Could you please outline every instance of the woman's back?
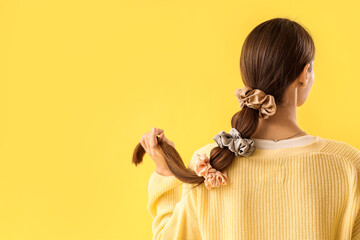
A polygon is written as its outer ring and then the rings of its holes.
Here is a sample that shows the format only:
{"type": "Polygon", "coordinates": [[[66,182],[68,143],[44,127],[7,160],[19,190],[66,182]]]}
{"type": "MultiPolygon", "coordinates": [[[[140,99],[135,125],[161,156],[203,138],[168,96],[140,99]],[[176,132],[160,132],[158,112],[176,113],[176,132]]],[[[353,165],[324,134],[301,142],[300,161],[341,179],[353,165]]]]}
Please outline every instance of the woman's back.
{"type": "MultiPolygon", "coordinates": [[[[240,71],[244,86],[234,91],[241,110],[232,115],[230,132],[220,131],[213,139],[216,143],[209,143],[194,152],[187,169],[173,143],[166,138],[162,130],[153,128],[151,132],[144,134],[141,139],[141,146],[137,146],[133,155],[133,162],[138,165],[145,150],[154,161],[157,169],[150,177],[148,209],[153,217],[153,227],[154,239],[275,239],[330,239],[337,240],[360,239],[360,150],[344,142],[307,135],[297,123],[297,107],[302,106],[307,99],[315,79],[313,64],[315,57],[315,45],[310,33],[300,24],[287,18],[274,18],[257,25],[245,38],[240,56],[240,71]],[[275,143],[268,139],[282,140],[275,143]],[[183,187],[181,196],[181,182],[183,187]]],[[[213,109],[208,117],[215,118],[226,110],[213,109]]]]}
{"type": "MultiPolygon", "coordinates": [[[[153,228],[155,236],[163,236],[159,239],[311,239],[360,239],[360,217],[357,213],[360,207],[360,187],[359,183],[360,151],[347,143],[316,136],[310,143],[300,144],[312,136],[306,136],[280,141],[278,145],[283,144],[282,148],[270,149],[275,144],[268,144],[264,141],[254,139],[257,147],[256,151],[248,157],[237,157],[227,169],[228,184],[217,188],[208,189],[203,185],[190,189],[194,185],[185,183],[181,186],[183,196],[180,202],[180,181],[173,176],[162,176],[155,172],[151,175],[149,183],[149,197],[148,210],[158,219],[154,219],[153,228]],[[283,147],[288,143],[295,147],[283,147]],[[265,147],[261,150],[260,145],[265,147]]],[[[204,153],[210,157],[210,151],[218,144],[210,143],[195,151],[189,165],[191,169],[195,168],[195,153],[204,153]]]]}

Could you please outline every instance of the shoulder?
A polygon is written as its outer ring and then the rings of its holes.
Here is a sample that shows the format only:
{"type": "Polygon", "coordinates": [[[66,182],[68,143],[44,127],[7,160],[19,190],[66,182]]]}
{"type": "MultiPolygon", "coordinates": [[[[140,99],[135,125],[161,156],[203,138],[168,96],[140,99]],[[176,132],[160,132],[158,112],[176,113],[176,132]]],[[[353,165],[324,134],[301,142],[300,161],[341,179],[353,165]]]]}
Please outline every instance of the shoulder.
{"type": "Polygon", "coordinates": [[[321,152],[330,154],[342,157],[349,160],[359,171],[360,167],[360,150],[354,146],[346,142],[333,139],[323,138],[325,142],[321,150],[321,152]]]}
{"type": "Polygon", "coordinates": [[[194,168],[196,164],[196,154],[202,154],[202,153],[206,154],[207,157],[210,158],[210,155],[211,151],[213,148],[218,146],[217,143],[208,143],[195,150],[192,155],[191,159],[188,166],[190,169],[194,170],[194,168]]]}

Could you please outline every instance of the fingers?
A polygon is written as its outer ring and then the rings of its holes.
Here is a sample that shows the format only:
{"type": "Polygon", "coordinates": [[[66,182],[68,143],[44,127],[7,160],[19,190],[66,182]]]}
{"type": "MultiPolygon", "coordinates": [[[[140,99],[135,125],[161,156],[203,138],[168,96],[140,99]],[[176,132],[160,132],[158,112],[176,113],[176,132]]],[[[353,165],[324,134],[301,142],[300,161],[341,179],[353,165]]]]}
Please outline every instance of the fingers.
{"type": "Polygon", "coordinates": [[[140,143],[145,150],[147,151],[147,146],[146,142],[148,142],[144,139],[146,139],[146,134],[143,134],[140,140],[140,143]]]}
{"type": "Polygon", "coordinates": [[[157,129],[153,128],[152,129],[148,135],[149,146],[150,148],[154,148],[155,147],[157,143],[156,136],[156,130],[157,129]]]}
{"type": "Polygon", "coordinates": [[[160,134],[164,132],[164,130],[157,128],[153,127],[150,133],[149,134],[149,147],[152,148],[156,147],[157,143],[157,141],[156,137],[159,133],[160,134]]]}
{"type": "Polygon", "coordinates": [[[147,152],[151,151],[151,149],[156,147],[158,143],[157,142],[156,136],[160,134],[161,136],[159,137],[164,137],[164,130],[162,129],[153,127],[151,131],[147,133],[143,134],[140,140],[140,143],[147,152]]]}
{"type": "Polygon", "coordinates": [[[163,136],[162,140],[165,141],[172,146],[175,147],[174,143],[168,139],[165,135],[164,133],[163,136]]]}
{"type": "Polygon", "coordinates": [[[165,135],[165,133],[163,136],[163,140],[168,141],[168,139],[165,135]]]}
{"type": "Polygon", "coordinates": [[[161,133],[159,136],[161,140],[164,140],[164,135],[165,137],[164,133],[161,133]]]}

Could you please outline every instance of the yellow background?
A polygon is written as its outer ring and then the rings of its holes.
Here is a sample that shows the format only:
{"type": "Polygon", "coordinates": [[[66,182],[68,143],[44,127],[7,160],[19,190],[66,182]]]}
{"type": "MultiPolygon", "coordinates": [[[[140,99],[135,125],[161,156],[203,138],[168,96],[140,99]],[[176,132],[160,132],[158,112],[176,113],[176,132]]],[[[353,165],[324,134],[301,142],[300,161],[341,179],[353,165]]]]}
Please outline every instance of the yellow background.
{"type": "Polygon", "coordinates": [[[1,0],[0,5],[0,176],[0,239],[7,240],[151,239],[151,218],[146,208],[148,179],[155,166],[147,154],[144,163],[137,167],[131,164],[132,153],[142,134],[151,130],[153,126],[164,129],[187,164],[193,152],[205,144],[213,142],[212,137],[222,130],[230,131],[230,118],[240,109],[233,90],[243,86],[239,70],[239,56],[244,39],[255,26],[273,17],[288,17],[305,25],[313,36],[316,46],[316,57],[314,63],[315,81],[307,102],[298,109],[298,124],[309,134],[344,141],[360,149],[359,116],[359,65],[360,47],[359,16],[360,6],[359,1],[231,1],[107,1],[79,1],[1,0]]]}

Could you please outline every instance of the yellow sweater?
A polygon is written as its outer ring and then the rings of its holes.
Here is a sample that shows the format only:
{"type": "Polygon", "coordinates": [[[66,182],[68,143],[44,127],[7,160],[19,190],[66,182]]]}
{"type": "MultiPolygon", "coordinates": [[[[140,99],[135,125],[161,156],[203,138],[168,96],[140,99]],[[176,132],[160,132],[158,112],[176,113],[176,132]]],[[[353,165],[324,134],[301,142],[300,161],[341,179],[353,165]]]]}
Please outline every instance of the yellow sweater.
{"type": "MultiPolygon", "coordinates": [[[[287,240],[291,239],[322,240],[360,240],[360,150],[344,142],[323,138],[316,136],[315,141],[306,145],[282,149],[256,149],[250,157],[237,157],[226,171],[228,176],[228,184],[209,190],[202,184],[196,188],[190,189],[193,184],[183,183],[174,176],[163,176],[154,171],[150,176],[148,190],[149,198],[147,207],[153,219],[153,239],[179,239],[183,240],[196,239],[212,240],[261,239],[287,240]]],[[[209,158],[211,149],[218,145],[215,143],[210,143],[195,151],[189,164],[190,169],[194,169],[196,153],[205,153],[209,158]]]]}

